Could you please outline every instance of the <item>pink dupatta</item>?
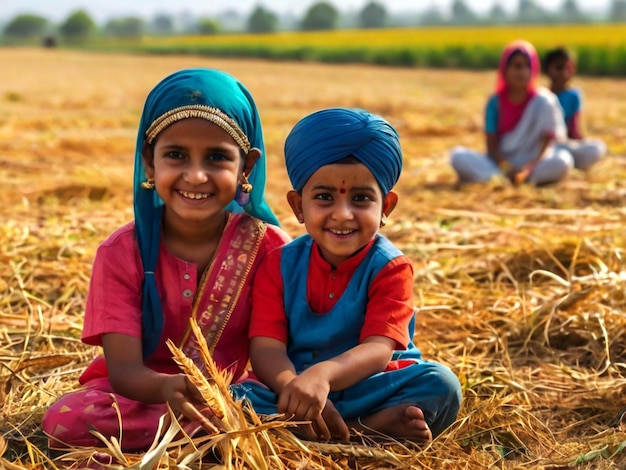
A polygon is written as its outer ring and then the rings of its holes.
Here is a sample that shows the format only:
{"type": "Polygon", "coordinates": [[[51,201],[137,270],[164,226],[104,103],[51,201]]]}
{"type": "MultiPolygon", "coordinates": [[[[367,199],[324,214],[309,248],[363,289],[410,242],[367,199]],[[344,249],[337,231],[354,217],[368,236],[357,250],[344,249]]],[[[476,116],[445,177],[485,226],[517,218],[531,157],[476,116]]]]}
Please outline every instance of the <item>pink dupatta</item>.
{"type": "MultiPolygon", "coordinates": [[[[232,215],[225,228],[220,245],[213,261],[201,280],[192,313],[205,337],[216,364],[222,369],[229,369],[236,382],[245,373],[248,362],[249,351],[247,334],[251,309],[251,280],[256,270],[256,258],[264,237],[266,226],[260,221],[244,213],[232,215]]],[[[197,341],[188,328],[182,342],[182,351],[204,370],[203,362],[200,356],[197,341]]]]}
{"type": "Polygon", "coordinates": [[[496,93],[503,93],[507,87],[505,77],[506,68],[510,58],[515,52],[520,52],[529,58],[531,69],[531,78],[528,85],[528,92],[531,93],[536,89],[536,81],[540,73],[541,66],[539,56],[535,48],[530,42],[523,40],[515,40],[507,45],[502,53],[499,61],[496,88],[496,93]]]}

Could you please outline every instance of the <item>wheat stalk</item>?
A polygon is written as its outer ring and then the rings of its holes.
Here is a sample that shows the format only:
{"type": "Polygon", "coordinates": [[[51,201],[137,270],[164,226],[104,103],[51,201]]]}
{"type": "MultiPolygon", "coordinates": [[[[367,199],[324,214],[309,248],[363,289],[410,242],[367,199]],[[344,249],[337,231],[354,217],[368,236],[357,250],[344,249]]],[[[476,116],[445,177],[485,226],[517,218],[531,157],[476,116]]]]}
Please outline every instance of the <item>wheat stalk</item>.
{"type": "Polygon", "coordinates": [[[194,362],[184,354],[182,350],[175,345],[170,339],[167,339],[167,345],[172,353],[173,359],[179,366],[191,382],[198,390],[207,405],[214,416],[219,419],[224,418],[225,411],[222,405],[216,397],[219,392],[214,383],[209,382],[194,362]]]}

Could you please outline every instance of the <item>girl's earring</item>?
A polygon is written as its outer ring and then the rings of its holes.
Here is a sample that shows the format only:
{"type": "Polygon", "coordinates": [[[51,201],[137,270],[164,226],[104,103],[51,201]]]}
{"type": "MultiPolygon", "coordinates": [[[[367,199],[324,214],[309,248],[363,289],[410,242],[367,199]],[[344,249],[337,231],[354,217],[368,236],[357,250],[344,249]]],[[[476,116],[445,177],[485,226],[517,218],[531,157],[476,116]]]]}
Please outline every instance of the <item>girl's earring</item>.
{"type": "Polygon", "coordinates": [[[242,192],[249,194],[252,190],[253,188],[252,184],[250,184],[247,177],[245,173],[242,173],[242,175],[241,188],[242,192]]]}
{"type": "Polygon", "coordinates": [[[238,204],[238,205],[242,207],[246,206],[249,202],[250,198],[250,193],[254,187],[249,182],[244,172],[242,178],[241,184],[238,186],[236,195],[235,200],[238,204]]]}
{"type": "Polygon", "coordinates": [[[140,184],[141,187],[146,190],[154,190],[155,187],[154,180],[153,178],[148,178],[148,179],[140,184]]]}
{"type": "Polygon", "coordinates": [[[386,214],[382,214],[380,223],[380,227],[384,227],[386,225],[387,221],[387,216],[386,214]]]}

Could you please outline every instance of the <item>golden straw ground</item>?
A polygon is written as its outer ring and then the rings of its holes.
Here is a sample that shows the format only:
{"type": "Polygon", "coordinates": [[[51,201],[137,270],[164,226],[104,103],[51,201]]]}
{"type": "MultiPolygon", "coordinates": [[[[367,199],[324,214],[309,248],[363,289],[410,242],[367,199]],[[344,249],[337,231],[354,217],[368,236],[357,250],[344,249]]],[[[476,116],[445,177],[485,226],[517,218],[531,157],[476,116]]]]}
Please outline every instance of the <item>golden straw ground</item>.
{"type": "MultiPolygon", "coordinates": [[[[626,166],[622,117],[626,115],[623,80],[576,79],[585,92],[587,112],[584,119],[589,133],[605,139],[612,154],[586,175],[575,171],[563,185],[541,188],[498,186],[457,188],[447,161],[447,149],[458,144],[482,148],[481,122],[484,99],[493,86],[494,74],[306,64],[284,64],[189,57],[139,57],[42,50],[0,49],[0,61],[11,66],[0,68],[0,381],[0,462],[8,468],[49,469],[66,465],[48,454],[38,425],[44,410],[58,396],[76,387],[76,378],[96,351],[81,344],[79,338],[91,264],[97,244],[118,226],[132,218],[130,189],[135,132],[144,96],[163,75],[184,66],[211,66],[226,69],[247,84],[258,102],[267,137],[269,168],[269,201],[286,229],[295,236],[303,231],[289,212],[284,196],[289,187],[282,161],[282,143],[291,126],[304,114],[325,106],[362,106],[384,115],[399,129],[405,154],[405,170],[398,187],[400,202],[384,231],[414,262],[416,305],[420,308],[415,339],[425,356],[446,364],[461,378],[465,398],[457,423],[425,449],[397,444],[383,448],[372,444],[370,456],[363,447],[310,446],[311,465],[369,468],[550,468],[609,469],[626,467],[626,422],[611,422],[626,403],[625,357],[626,297],[625,237],[626,166]]],[[[166,465],[173,467],[192,455],[189,440],[171,440],[166,465]]],[[[288,451],[298,446],[286,429],[274,446],[288,462],[288,451]]],[[[124,457],[131,466],[146,456],[128,454],[124,457]]],[[[77,460],[93,455],[93,448],[73,455],[77,460]]],[[[295,456],[290,469],[303,463],[295,456]]]]}

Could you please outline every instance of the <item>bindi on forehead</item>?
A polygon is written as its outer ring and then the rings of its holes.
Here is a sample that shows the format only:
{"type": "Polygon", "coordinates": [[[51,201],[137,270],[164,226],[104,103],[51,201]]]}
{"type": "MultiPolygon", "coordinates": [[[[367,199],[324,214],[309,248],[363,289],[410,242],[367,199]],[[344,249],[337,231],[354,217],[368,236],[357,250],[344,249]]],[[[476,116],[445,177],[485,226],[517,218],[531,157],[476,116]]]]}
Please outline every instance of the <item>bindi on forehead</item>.
{"type": "Polygon", "coordinates": [[[345,180],[342,180],[342,185],[339,189],[339,193],[342,194],[346,193],[346,190],[344,186],[345,184],[345,180]]]}

